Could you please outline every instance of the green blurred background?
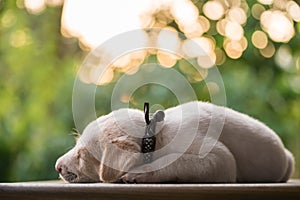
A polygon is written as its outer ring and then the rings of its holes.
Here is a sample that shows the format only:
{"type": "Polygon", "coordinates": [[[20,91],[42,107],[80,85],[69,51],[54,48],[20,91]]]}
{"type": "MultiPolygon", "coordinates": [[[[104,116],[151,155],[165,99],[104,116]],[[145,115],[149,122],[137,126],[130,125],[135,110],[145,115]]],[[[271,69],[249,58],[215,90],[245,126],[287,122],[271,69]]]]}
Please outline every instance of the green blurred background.
{"type": "MultiPolygon", "coordinates": [[[[34,14],[28,12],[20,0],[16,1],[0,0],[0,140],[0,181],[23,181],[57,179],[58,175],[53,168],[57,158],[71,148],[75,142],[71,131],[75,127],[72,114],[72,89],[78,68],[88,52],[81,50],[78,40],[73,38],[65,38],[61,33],[61,24],[62,5],[46,6],[42,13],[34,14]]],[[[275,130],[282,139],[287,148],[291,150],[297,160],[297,166],[294,177],[300,177],[300,83],[300,36],[299,31],[300,25],[298,21],[295,25],[296,35],[287,43],[274,43],[277,52],[270,58],[264,58],[250,42],[246,50],[240,58],[236,59],[227,58],[223,64],[218,66],[224,81],[227,98],[227,105],[235,110],[246,113],[262,121],[275,130]],[[282,49],[288,49],[290,60],[288,65],[282,64],[276,60],[278,51],[282,49]]],[[[177,101],[169,101],[173,94],[164,88],[160,88],[156,86],[146,86],[135,93],[133,107],[141,108],[144,101],[144,94],[148,95],[151,104],[160,104],[167,107],[176,105],[177,101]]],[[[99,87],[101,91],[96,94],[97,108],[97,115],[105,114],[110,112],[110,96],[114,86],[114,82],[99,87]]],[[[209,100],[209,94],[206,84],[202,81],[191,83],[197,94],[199,100],[209,100]]],[[[247,23],[244,27],[246,38],[250,41],[252,33],[259,23],[256,19],[249,17],[247,23]]],[[[222,36],[216,34],[214,37],[218,46],[222,47],[222,36]]],[[[174,67],[180,72],[180,65],[188,65],[180,60],[174,67]]],[[[149,58],[144,62],[157,58],[153,56],[149,58]]],[[[176,24],[169,24],[177,29],[176,24]]]]}

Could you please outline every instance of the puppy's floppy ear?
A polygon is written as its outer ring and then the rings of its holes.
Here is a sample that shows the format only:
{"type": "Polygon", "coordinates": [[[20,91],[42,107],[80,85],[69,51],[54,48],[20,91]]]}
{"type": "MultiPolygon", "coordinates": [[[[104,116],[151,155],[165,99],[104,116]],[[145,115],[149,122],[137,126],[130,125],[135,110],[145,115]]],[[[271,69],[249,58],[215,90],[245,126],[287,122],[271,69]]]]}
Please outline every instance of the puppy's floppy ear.
{"type": "Polygon", "coordinates": [[[104,182],[118,182],[120,177],[130,170],[133,167],[139,164],[141,159],[140,158],[140,146],[136,142],[132,140],[127,136],[121,136],[115,139],[110,142],[106,143],[103,149],[102,159],[101,160],[99,174],[100,180],[104,182]]]}

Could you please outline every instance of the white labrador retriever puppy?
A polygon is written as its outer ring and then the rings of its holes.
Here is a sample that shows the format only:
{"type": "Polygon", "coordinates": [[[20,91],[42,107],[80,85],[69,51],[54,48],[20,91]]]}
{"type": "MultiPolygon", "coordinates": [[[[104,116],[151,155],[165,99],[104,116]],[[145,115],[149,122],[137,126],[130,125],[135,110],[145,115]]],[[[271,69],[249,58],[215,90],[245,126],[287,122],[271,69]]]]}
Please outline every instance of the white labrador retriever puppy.
{"type": "Polygon", "coordinates": [[[281,140],[272,130],[262,123],[246,115],[227,108],[203,102],[190,102],[165,110],[165,120],[156,124],[156,147],[152,163],[143,163],[141,148],[141,143],[145,130],[144,112],[134,109],[121,109],[100,117],[87,126],[78,140],[75,147],[57,160],[55,168],[60,173],[60,177],[69,182],[135,182],[139,183],[154,182],[221,182],[225,183],[240,182],[286,182],[290,177],[294,168],[294,159],[292,155],[284,146],[281,140]]]}

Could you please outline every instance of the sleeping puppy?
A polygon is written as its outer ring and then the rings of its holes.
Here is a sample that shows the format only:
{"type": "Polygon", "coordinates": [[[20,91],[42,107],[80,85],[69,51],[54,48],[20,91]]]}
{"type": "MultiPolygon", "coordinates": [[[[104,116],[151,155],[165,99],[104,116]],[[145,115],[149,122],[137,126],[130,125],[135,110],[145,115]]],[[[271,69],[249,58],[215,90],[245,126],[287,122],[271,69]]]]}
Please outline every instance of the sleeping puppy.
{"type": "Polygon", "coordinates": [[[262,123],[246,115],[227,108],[203,102],[190,102],[165,110],[165,119],[156,124],[156,146],[153,155],[153,161],[149,163],[144,163],[141,151],[141,144],[145,131],[144,112],[134,109],[122,109],[114,111],[107,115],[98,118],[87,126],[78,140],[75,147],[57,160],[55,168],[60,174],[61,178],[68,182],[74,183],[81,182],[133,182],[137,183],[172,182],[228,183],[239,182],[286,182],[292,174],[294,166],[294,159],[292,155],[284,146],[281,140],[272,130],[262,123]]]}

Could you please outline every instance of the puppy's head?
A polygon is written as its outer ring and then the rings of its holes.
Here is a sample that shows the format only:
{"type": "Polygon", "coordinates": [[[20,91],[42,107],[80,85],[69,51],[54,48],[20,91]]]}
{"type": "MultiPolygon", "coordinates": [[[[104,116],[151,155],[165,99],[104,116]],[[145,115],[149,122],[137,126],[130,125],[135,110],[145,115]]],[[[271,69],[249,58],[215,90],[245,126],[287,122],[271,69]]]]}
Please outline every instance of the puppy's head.
{"type": "Polygon", "coordinates": [[[56,170],[60,173],[60,177],[64,180],[71,183],[88,182],[100,182],[98,174],[99,170],[98,168],[99,164],[99,161],[84,147],[76,147],[76,146],[68,152],[57,160],[55,167],[56,170]]]}
{"type": "Polygon", "coordinates": [[[66,181],[71,183],[88,182],[119,182],[120,178],[133,167],[139,165],[141,161],[140,156],[141,147],[140,149],[141,136],[144,134],[144,128],[143,113],[140,111],[128,109],[124,110],[115,111],[109,115],[101,117],[91,123],[87,126],[78,140],[74,148],[58,159],[54,168],[60,173],[60,177],[66,181]],[[136,135],[137,132],[139,136],[136,135]]]}

